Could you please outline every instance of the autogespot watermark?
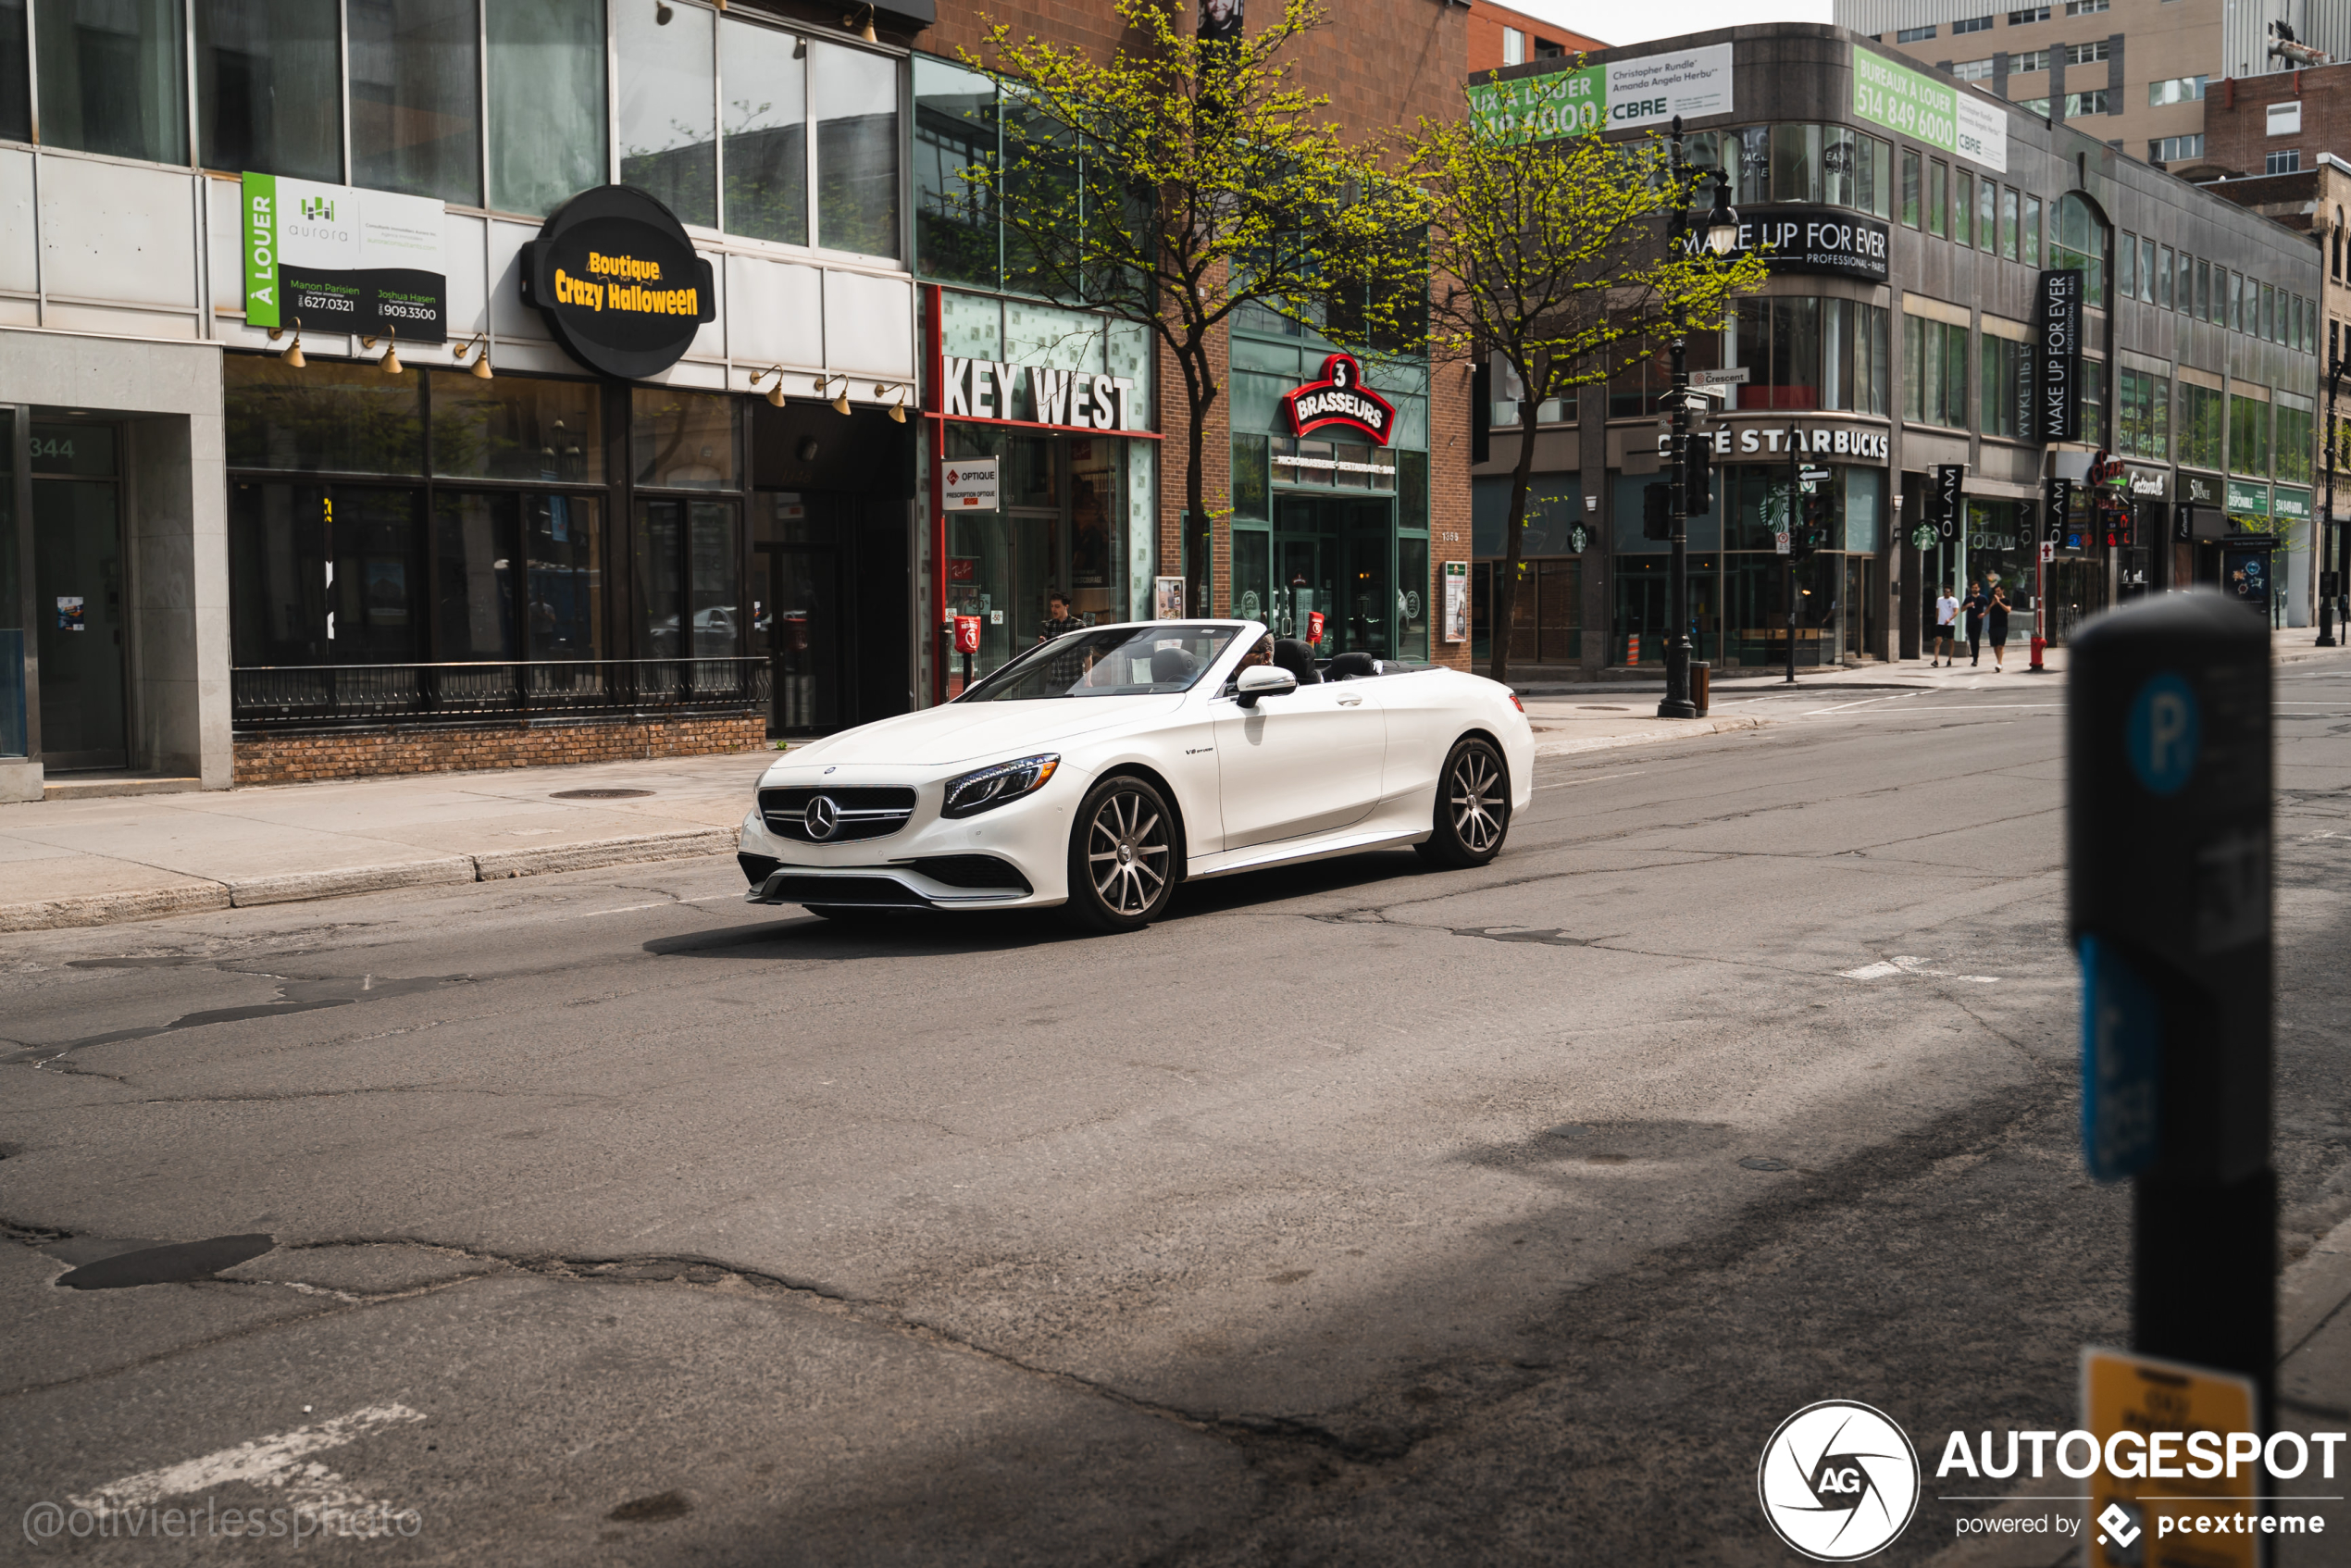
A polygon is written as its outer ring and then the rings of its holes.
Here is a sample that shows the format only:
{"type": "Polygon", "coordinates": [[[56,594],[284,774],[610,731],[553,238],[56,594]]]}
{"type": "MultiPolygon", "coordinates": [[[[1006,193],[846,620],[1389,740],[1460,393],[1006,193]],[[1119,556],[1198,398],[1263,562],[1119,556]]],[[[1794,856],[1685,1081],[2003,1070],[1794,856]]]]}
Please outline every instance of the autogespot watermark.
{"type": "MultiPolygon", "coordinates": [[[[2311,1505],[2346,1500],[2331,1487],[2347,1434],[2191,1430],[2122,1430],[2102,1438],[2088,1430],[1949,1432],[1933,1478],[1952,1487],[2061,1477],[2091,1486],[2072,1498],[1958,1489],[1935,1494],[1933,1501],[2004,1505],[1988,1512],[1960,1512],[1952,1525],[1957,1537],[2043,1535],[2066,1542],[2089,1536],[2085,1562],[2096,1568],[2150,1562],[2140,1542],[2193,1536],[2216,1548],[2216,1539],[2327,1535],[2329,1519],[2311,1505]],[[2086,1505],[2119,1491],[2092,1519],[2086,1505]]],[[[1924,1469],[1903,1429],[1882,1412],[1852,1400],[1824,1400],[1795,1412],[1773,1431],[1758,1463],[1757,1484],[1764,1518],[1791,1549],[1818,1562],[1852,1562],[1883,1551],[1905,1532],[1924,1498],[1924,1469]]]]}
{"type": "Polygon", "coordinates": [[[20,1526],[26,1541],[38,1546],[61,1538],[121,1540],[143,1539],[190,1541],[248,1538],[292,1539],[299,1548],[314,1541],[417,1537],[424,1522],[416,1509],[395,1509],[387,1505],[224,1507],[216,1500],[201,1506],[168,1507],[145,1505],[91,1507],[44,1500],[33,1503],[23,1512],[20,1526]]]}

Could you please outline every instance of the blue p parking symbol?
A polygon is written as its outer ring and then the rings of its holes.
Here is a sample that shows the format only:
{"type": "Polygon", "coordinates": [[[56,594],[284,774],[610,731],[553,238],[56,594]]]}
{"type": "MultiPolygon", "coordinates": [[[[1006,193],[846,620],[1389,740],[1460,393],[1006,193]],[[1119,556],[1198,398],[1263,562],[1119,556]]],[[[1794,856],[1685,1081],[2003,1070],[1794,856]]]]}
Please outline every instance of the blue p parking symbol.
{"type": "Polygon", "coordinates": [[[2166,672],[2148,680],[2133,699],[2124,737],[2133,771],[2143,787],[2157,797],[2171,797],[2186,786],[2195,769],[2200,746],[2200,722],[2196,693],[2179,675],[2166,672]]]}

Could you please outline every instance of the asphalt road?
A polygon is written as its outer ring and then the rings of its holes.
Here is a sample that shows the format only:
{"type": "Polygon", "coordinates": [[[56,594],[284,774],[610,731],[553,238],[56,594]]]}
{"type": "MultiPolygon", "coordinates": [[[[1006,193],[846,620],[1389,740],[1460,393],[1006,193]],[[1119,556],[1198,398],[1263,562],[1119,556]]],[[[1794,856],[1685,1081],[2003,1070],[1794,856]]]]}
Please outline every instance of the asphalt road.
{"type": "MultiPolygon", "coordinates": [[[[2078,1347],[2124,1333],[2124,1196],[2087,1182],[2077,1155],[2073,970],[2062,928],[2060,687],[1988,669],[1976,690],[1736,698],[1772,728],[1545,763],[1504,857],[1479,873],[1435,874],[1391,854],[1200,886],[1148,933],[1086,940],[1042,918],[940,918],[859,931],[742,904],[732,862],[693,862],[1,939],[0,1312],[1,1559],[242,1562],[296,1552],[292,1537],[135,1540],[22,1537],[23,1510],[105,1494],[209,1512],[310,1504],[415,1511],[401,1535],[302,1549],[367,1562],[1787,1563],[1754,1503],[1755,1460],[1783,1416],[1824,1397],[1869,1400],[1919,1433],[2071,1425],[2078,1347]],[[54,1282],[136,1245],[245,1236],[188,1268],[256,1252],[215,1278],[84,1290],[54,1282]]],[[[2351,660],[2281,672],[2279,1151],[2291,1252],[2351,1212],[2351,1131],[2339,1058],[2351,773],[2351,660]]],[[[1951,1544],[1959,1505],[1933,1500],[1883,1562],[1923,1562],[1951,1544]]]]}

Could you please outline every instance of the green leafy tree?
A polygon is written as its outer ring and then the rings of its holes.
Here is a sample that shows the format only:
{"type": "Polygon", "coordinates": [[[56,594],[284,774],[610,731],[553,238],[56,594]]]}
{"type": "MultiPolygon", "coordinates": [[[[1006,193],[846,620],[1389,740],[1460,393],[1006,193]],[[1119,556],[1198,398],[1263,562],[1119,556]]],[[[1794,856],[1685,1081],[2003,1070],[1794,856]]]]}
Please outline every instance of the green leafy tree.
{"type": "Polygon", "coordinates": [[[1375,148],[1350,144],[1323,116],[1330,99],[1300,89],[1291,45],[1326,20],[1314,0],[1287,0],[1280,17],[1261,30],[1224,41],[1193,36],[1177,0],[1114,0],[1127,34],[1108,60],[991,26],[981,56],[964,53],[966,64],[995,71],[1005,82],[1001,155],[982,153],[964,172],[976,205],[991,204],[1005,234],[1007,283],[1148,328],[1181,375],[1188,410],[1185,498],[1192,604],[1207,609],[1209,516],[1204,459],[1212,409],[1225,389],[1214,360],[1215,335],[1247,306],[1258,305],[1359,353],[1417,343],[1426,305],[1425,260],[1418,245],[1424,208],[1416,193],[1383,177],[1375,148]]]}
{"type": "Polygon", "coordinates": [[[1677,214],[1696,205],[1699,228],[1711,198],[1703,171],[1676,171],[1659,136],[1610,143],[1596,129],[1544,137],[1544,131],[1576,122],[1564,109],[1565,75],[1549,85],[1516,81],[1522,112],[1508,118],[1479,113],[1449,122],[1423,119],[1410,137],[1401,173],[1423,191],[1431,206],[1427,260],[1433,281],[1429,330],[1433,358],[1472,360],[1490,354],[1516,377],[1521,433],[1505,533],[1505,566],[1494,576],[1490,678],[1506,680],[1513,603],[1522,576],[1536,412],[1544,403],[1606,380],[1683,333],[1720,325],[1730,297],[1760,290],[1767,272],[1760,256],[1719,257],[1696,242],[1670,243],[1677,214]]]}

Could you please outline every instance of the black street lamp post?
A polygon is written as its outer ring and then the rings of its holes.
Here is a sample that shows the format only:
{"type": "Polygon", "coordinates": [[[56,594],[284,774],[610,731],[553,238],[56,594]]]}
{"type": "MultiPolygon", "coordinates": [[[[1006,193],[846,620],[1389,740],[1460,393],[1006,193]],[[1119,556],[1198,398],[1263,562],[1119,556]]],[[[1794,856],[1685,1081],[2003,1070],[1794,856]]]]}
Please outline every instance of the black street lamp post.
{"type": "MultiPolygon", "coordinates": [[[[2325,547],[2331,529],[2335,536],[2338,565],[2334,574],[2336,594],[2321,593],[2318,646],[2328,647],[2338,645],[2334,629],[2336,599],[2351,591],[2351,532],[2335,522],[2334,495],[2338,442],[2336,403],[2340,382],[2347,366],[2339,354],[2332,354],[2328,367],[2325,423],[2326,454],[2325,499],[2320,527],[2320,576],[2324,577],[2325,547]]],[[[2346,605],[2345,641],[2351,641],[2351,605],[2346,605]]]]}
{"type": "MultiPolygon", "coordinates": [[[[1687,536],[1688,443],[1691,438],[1686,342],[1689,325],[1686,312],[1679,312],[1673,323],[1671,342],[1671,429],[1669,616],[1665,654],[1666,691],[1657,709],[1660,718],[1696,717],[1697,710],[1691,690],[1692,651],[1689,633],[1687,536]]],[[[1713,206],[1706,218],[1705,244],[1716,255],[1725,255],[1737,242],[1737,214],[1725,204],[1725,176],[1719,170],[1693,171],[1684,160],[1681,117],[1673,118],[1671,140],[1672,174],[1677,197],[1669,234],[1669,255],[1687,255],[1687,183],[1696,172],[1710,173],[1715,188],[1713,206]]]]}

